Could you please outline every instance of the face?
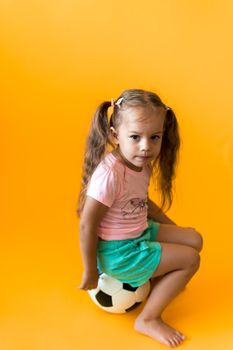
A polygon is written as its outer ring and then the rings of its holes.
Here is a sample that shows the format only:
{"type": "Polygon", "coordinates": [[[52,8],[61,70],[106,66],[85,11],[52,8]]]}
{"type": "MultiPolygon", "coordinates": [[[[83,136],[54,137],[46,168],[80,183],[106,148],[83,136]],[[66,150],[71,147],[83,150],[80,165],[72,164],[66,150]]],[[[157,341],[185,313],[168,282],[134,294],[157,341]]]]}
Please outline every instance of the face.
{"type": "Polygon", "coordinates": [[[114,143],[118,145],[117,151],[120,157],[128,166],[137,171],[141,171],[143,166],[144,165],[152,160],[157,158],[160,152],[163,133],[163,129],[166,112],[163,107],[157,107],[153,109],[152,107],[131,107],[121,112],[122,114],[122,121],[117,131],[111,127],[112,138],[114,143]]]}

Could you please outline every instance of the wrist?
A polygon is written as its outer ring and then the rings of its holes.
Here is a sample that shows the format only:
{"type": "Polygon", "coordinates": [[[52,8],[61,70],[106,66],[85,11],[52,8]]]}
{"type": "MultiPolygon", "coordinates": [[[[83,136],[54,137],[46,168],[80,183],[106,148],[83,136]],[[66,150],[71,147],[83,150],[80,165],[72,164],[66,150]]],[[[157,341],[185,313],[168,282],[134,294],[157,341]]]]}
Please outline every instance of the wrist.
{"type": "Polygon", "coordinates": [[[85,273],[91,274],[92,273],[96,273],[97,272],[98,274],[98,271],[97,267],[89,268],[90,267],[84,269],[85,273]]]}

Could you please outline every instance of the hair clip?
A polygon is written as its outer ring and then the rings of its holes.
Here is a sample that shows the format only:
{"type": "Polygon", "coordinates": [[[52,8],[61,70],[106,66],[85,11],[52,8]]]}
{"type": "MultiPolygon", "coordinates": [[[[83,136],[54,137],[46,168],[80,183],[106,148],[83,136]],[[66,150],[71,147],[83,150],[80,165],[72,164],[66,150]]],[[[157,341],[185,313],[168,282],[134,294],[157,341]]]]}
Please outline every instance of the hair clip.
{"type": "Polygon", "coordinates": [[[115,101],[115,105],[117,105],[120,109],[120,106],[122,102],[124,99],[123,97],[122,97],[118,99],[116,103],[115,101]]]}
{"type": "Polygon", "coordinates": [[[165,107],[166,111],[170,110],[170,106],[169,108],[166,104],[165,107]]]}

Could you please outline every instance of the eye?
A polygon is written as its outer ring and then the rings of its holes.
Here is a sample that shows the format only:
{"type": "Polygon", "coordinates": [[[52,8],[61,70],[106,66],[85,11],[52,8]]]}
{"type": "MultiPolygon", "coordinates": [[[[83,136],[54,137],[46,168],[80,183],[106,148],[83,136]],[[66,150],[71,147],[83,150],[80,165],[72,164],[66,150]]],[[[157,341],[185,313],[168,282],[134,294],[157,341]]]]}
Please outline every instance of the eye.
{"type": "Polygon", "coordinates": [[[153,140],[155,140],[155,141],[160,139],[160,136],[159,135],[155,135],[150,138],[153,140]],[[157,138],[158,139],[156,139],[156,138],[157,138]]]}
{"type": "Polygon", "coordinates": [[[131,135],[130,138],[134,140],[138,140],[139,139],[139,135],[131,135]]]}

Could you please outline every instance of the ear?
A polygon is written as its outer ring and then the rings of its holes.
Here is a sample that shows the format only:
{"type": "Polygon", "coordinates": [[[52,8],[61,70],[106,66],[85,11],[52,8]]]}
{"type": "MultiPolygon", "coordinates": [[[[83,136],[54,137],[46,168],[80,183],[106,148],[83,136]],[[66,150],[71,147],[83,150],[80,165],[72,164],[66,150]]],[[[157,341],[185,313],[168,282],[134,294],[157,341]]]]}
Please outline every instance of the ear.
{"type": "Polygon", "coordinates": [[[118,135],[118,134],[114,127],[110,127],[110,138],[112,139],[113,143],[118,144],[119,144],[118,135]]]}

